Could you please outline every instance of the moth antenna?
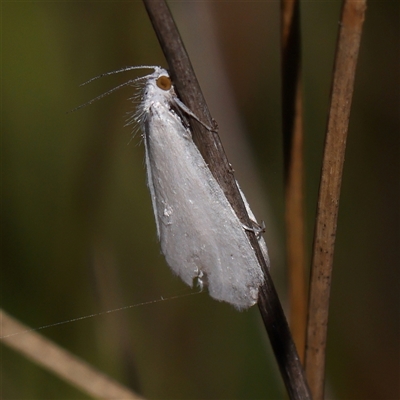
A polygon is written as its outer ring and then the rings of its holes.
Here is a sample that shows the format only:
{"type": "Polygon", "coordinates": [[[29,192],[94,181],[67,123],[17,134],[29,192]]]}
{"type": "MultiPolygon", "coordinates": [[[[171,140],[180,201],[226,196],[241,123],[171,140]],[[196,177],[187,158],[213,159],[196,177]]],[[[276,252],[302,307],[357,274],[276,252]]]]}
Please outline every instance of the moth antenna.
{"type": "Polygon", "coordinates": [[[88,84],[95,80],[99,79],[103,77],[128,71],[138,69],[151,69],[156,70],[154,69],[159,68],[161,67],[153,66],[129,66],[116,70],[107,72],[94,77],[83,83],[78,86],[83,86],[88,84]]]}
{"type": "MultiPolygon", "coordinates": [[[[128,81],[115,87],[104,93],[75,108],[67,113],[74,112],[91,104],[98,100],[102,99],[102,98],[107,96],[117,90],[123,87],[147,78],[147,76],[139,77],[128,81]]],[[[79,86],[83,86],[88,84],[95,80],[99,79],[103,77],[119,73],[137,69],[153,69],[154,71],[162,67],[154,66],[127,66],[129,67],[124,67],[120,69],[104,73],[94,77],[83,83],[79,86]]]]}
{"type": "MultiPolygon", "coordinates": [[[[69,111],[70,112],[74,112],[91,104],[109,95],[114,92],[123,87],[134,83],[147,78],[147,76],[143,76],[145,77],[140,77],[133,79],[132,79],[117,86],[105,92],[98,96],[79,106],[69,111]]],[[[100,77],[102,76],[97,76],[99,77],[93,78],[92,77],[91,81],[100,77]]],[[[107,74],[103,74],[104,77],[106,75],[110,73],[108,73],[107,74]]],[[[84,84],[91,82],[89,81],[84,84]]]]}

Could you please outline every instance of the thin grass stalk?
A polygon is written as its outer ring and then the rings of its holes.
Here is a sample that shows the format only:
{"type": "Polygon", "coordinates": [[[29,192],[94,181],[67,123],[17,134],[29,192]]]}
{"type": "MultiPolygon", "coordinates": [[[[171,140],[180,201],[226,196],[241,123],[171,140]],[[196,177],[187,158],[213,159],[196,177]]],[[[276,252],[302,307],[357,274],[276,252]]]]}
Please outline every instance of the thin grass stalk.
{"type": "Polygon", "coordinates": [[[344,0],[343,4],[335,59],[331,97],[321,175],[314,239],[311,272],[305,365],[308,379],[314,400],[321,400],[324,396],[324,384],[327,330],[334,250],[341,183],[351,105],[353,92],[356,67],[366,7],[366,0],[344,0]]]}
{"type": "MultiPolygon", "coordinates": [[[[249,238],[265,275],[265,283],[260,292],[258,305],[287,390],[291,399],[309,399],[310,395],[303,370],[281,305],[256,238],[253,232],[248,232],[249,238]]],[[[165,1],[143,0],[169,66],[172,79],[176,89],[183,102],[195,113],[200,120],[207,124],[212,125],[213,121],[207,108],[206,104],[189,59],[171,14],[165,1]]],[[[239,192],[230,166],[217,133],[208,131],[194,120],[191,119],[194,140],[214,176],[221,187],[242,223],[251,226],[243,201],[239,192]]]]}
{"type": "Polygon", "coordinates": [[[288,273],[288,284],[290,319],[290,325],[293,337],[301,360],[304,360],[307,311],[306,258],[305,243],[304,189],[303,120],[302,88],[301,81],[301,45],[299,0],[281,0],[281,35],[282,57],[282,123],[284,158],[286,246],[288,273]]]}
{"type": "Polygon", "coordinates": [[[22,324],[2,310],[0,308],[1,342],[24,356],[32,361],[88,395],[100,399],[126,399],[143,400],[143,398],[94,368],[84,361],[75,356],[48,339],[26,326],[22,324]]]}

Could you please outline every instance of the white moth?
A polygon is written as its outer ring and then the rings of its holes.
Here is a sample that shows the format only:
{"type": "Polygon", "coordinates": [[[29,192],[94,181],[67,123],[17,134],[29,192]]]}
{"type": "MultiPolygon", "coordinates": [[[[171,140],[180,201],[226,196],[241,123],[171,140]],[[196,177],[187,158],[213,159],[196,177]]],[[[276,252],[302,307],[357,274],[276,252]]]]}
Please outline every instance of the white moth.
{"type": "MultiPolygon", "coordinates": [[[[189,286],[193,286],[193,282],[207,286],[209,293],[214,299],[227,302],[239,309],[245,309],[257,303],[259,289],[264,281],[263,273],[245,231],[252,228],[243,226],[193,141],[190,128],[184,120],[184,114],[197,118],[177,97],[167,71],[159,67],[152,67],[155,72],[139,79],[144,81],[142,97],[135,118],[141,127],[145,144],[147,175],[157,229],[162,251],[170,268],[189,286]]],[[[264,239],[257,235],[267,263],[269,265],[267,249],[264,239]]],[[[242,194],[249,216],[258,226],[246,200],[242,194]]],[[[125,70],[141,67],[129,67],[125,70]]]]}

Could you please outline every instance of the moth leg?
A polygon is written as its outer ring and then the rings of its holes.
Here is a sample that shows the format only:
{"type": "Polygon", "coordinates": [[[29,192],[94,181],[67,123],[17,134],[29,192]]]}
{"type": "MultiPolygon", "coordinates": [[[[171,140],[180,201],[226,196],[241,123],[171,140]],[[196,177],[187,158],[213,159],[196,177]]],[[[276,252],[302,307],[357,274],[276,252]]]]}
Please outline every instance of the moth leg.
{"type": "Polygon", "coordinates": [[[204,283],[203,279],[202,279],[204,275],[203,271],[199,270],[199,268],[198,267],[196,272],[197,276],[194,279],[196,280],[196,284],[199,288],[199,291],[202,292],[204,287],[204,283]]]}
{"type": "Polygon", "coordinates": [[[263,233],[265,233],[265,222],[261,220],[261,224],[260,224],[255,221],[251,220],[253,226],[252,228],[247,226],[243,224],[242,225],[245,230],[253,232],[256,236],[256,237],[259,241],[263,233]]]}
{"type": "Polygon", "coordinates": [[[208,131],[213,132],[217,132],[218,128],[216,121],[213,118],[212,124],[213,122],[213,127],[210,127],[199,119],[180,99],[176,97],[174,97],[174,101],[177,107],[179,107],[183,112],[192,117],[207,129],[208,131]]]}

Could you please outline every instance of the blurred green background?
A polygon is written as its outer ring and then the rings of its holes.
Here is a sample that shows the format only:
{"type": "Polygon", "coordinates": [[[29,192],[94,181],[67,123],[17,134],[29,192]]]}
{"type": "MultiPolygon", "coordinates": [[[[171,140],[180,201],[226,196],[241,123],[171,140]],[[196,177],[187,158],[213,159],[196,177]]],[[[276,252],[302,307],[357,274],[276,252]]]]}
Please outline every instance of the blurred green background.
{"type": "MultiPolygon", "coordinates": [[[[166,65],[142,2],[2,2],[2,232],[1,305],[7,312],[33,328],[133,304],[189,293],[190,289],[173,276],[160,253],[145,177],[144,152],[139,133],[132,139],[133,127],[123,127],[135,107],[128,99],[135,91],[128,87],[82,110],[66,114],[69,110],[140,73],[128,73],[105,78],[80,88],[79,84],[96,75],[128,65],[166,65]]],[[[399,105],[399,3],[389,1],[369,2],[360,54],[347,150],[339,218],[328,342],[327,373],[327,399],[399,399],[399,105]]],[[[148,398],[171,399],[285,399],[283,386],[256,307],[241,313],[202,294],[147,305],[45,329],[41,333],[119,381],[134,388],[148,398]]],[[[214,117],[218,121],[223,142],[238,179],[258,218],[267,222],[266,238],[272,256],[272,272],[284,305],[286,301],[283,219],[283,191],[280,100],[279,2],[170,2],[171,8],[214,117]]],[[[305,113],[308,246],[310,250],[331,79],[332,66],[340,11],[340,1],[326,2],[305,2],[301,3],[305,113]]],[[[3,399],[82,399],[86,396],[3,345],[1,356],[2,392],[3,399]]]]}

